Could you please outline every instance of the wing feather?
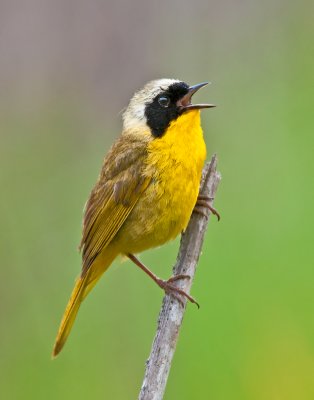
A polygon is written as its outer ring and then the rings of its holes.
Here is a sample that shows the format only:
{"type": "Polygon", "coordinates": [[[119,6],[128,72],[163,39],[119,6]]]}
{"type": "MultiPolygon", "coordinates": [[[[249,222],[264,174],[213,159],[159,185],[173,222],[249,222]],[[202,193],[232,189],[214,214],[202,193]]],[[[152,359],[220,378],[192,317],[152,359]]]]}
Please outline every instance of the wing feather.
{"type": "Polygon", "coordinates": [[[80,246],[82,253],[83,264],[82,269],[82,276],[85,274],[95,259],[108,244],[112,241],[134,207],[142,194],[150,183],[151,179],[149,176],[145,176],[145,164],[147,143],[131,137],[127,138],[123,135],[114,145],[108,154],[104,161],[101,173],[86,205],[84,214],[82,238],[80,246]]]}

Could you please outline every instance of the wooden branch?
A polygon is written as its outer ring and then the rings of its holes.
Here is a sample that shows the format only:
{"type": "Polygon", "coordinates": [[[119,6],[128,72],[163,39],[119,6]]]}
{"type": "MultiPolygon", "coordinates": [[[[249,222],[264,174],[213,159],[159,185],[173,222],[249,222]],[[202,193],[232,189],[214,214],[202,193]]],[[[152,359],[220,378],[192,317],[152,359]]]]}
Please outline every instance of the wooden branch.
{"type": "MultiPolygon", "coordinates": [[[[151,353],[146,363],[145,375],[139,396],[139,400],[162,400],[178,338],[179,332],[182,322],[186,305],[186,299],[182,299],[185,305],[184,307],[175,299],[170,295],[165,295],[159,316],[157,330],[152,346],[151,353]]],[[[177,286],[189,293],[193,280],[208,223],[209,212],[206,208],[207,217],[197,213],[193,213],[186,231],[182,234],[179,252],[177,258],[173,271],[173,275],[182,274],[186,274],[190,275],[191,279],[177,281],[177,286]]],[[[221,176],[216,170],[217,164],[217,158],[215,154],[210,161],[212,162],[206,164],[203,170],[200,191],[200,195],[214,198],[221,176]]]]}

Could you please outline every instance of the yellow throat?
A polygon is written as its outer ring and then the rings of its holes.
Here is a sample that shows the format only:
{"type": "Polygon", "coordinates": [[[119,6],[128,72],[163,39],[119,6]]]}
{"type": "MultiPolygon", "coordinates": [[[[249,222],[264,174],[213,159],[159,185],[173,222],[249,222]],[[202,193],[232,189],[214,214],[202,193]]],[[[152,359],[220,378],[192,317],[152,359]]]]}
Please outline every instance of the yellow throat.
{"type": "Polygon", "coordinates": [[[169,167],[168,162],[172,163],[174,168],[180,164],[186,171],[187,175],[194,174],[200,179],[201,172],[206,156],[206,146],[203,137],[203,132],[201,127],[200,114],[200,110],[192,110],[183,114],[171,123],[162,137],[157,138],[150,142],[148,149],[149,154],[147,162],[148,165],[157,164],[159,172],[164,171],[165,167],[169,167]]]}

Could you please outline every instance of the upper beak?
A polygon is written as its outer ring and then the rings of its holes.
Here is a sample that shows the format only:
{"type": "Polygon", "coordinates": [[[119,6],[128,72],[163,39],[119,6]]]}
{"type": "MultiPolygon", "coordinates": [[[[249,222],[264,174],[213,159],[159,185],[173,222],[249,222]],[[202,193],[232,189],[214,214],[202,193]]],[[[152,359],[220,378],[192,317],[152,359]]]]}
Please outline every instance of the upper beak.
{"type": "Polygon", "coordinates": [[[208,84],[208,82],[202,82],[204,83],[197,84],[193,86],[190,86],[189,89],[188,93],[177,102],[177,104],[182,112],[188,110],[194,109],[198,109],[211,108],[216,106],[212,104],[191,104],[191,99],[194,93],[195,93],[200,89],[208,84]]]}

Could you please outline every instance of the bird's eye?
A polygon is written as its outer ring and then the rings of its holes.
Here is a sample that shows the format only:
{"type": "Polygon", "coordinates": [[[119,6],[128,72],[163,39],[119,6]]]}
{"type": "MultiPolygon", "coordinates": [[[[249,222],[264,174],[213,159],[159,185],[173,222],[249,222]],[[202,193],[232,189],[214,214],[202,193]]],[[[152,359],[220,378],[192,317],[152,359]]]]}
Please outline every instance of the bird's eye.
{"type": "Polygon", "coordinates": [[[166,108],[167,107],[169,106],[170,101],[169,97],[165,96],[162,96],[158,98],[158,102],[161,106],[166,108]]]}

